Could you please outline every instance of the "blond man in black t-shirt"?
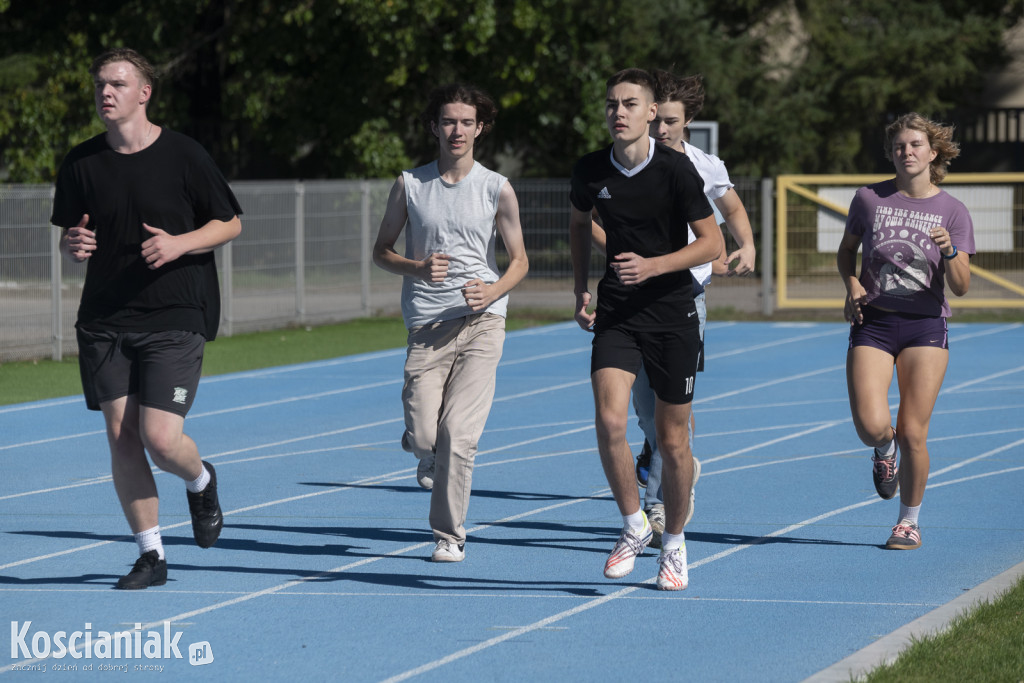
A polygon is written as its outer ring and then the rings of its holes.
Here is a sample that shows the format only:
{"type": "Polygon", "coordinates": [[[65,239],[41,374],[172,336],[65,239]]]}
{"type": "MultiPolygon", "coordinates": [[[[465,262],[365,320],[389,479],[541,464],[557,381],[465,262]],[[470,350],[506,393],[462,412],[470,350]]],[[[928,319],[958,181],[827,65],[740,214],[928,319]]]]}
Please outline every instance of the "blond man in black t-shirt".
{"type": "Polygon", "coordinates": [[[115,489],[141,553],[132,570],[116,583],[119,589],[141,589],[167,582],[167,567],[158,521],[159,500],[147,453],[156,466],[185,480],[195,542],[202,548],[213,546],[223,525],[214,466],[201,460],[195,442],[182,431],[199,382],[205,341],[214,339],[219,321],[219,296],[213,249],[239,235],[241,208],[213,161],[197,142],[151,123],[146,115],[156,73],[148,61],[134,50],[122,48],[99,55],[91,66],[97,112],[107,131],[77,146],[65,158],[57,177],[52,223],[65,228],[59,249],[70,260],[88,265],[76,326],[83,388],[88,408],[104,413],[115,489]]]}

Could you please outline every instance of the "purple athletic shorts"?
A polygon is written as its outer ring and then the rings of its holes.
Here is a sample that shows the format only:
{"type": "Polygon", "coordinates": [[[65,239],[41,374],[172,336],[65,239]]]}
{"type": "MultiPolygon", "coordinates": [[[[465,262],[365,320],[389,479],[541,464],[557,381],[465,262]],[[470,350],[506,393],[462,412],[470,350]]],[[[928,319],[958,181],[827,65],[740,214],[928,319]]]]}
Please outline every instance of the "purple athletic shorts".
{"type": "Polygon", "coordinates": [[[864,306],[863,311],[864,319],[862,323],[854,323],[851,327],[849,339],[849,349],[858,346],[870,346],[886,352],[896,357],[903,348],[923,346],[948,349],[948,337],[947,322],[945,318],[879,310],[870,306],[864,306]]]}

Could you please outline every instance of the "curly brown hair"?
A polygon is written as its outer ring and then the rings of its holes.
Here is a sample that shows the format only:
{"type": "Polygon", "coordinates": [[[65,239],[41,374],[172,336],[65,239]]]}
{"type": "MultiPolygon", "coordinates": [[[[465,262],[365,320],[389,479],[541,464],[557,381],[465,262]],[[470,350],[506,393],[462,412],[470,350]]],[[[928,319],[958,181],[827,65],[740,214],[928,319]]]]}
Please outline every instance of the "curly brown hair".
{"type": "Polygon", "coordinates": [[[947,175],[950,162],[960,154],[960,145],[952,140],[954,129],[952,125],[944,125],[926,118],[914,111],[901,116],[885,128],[885,152],[887,159],[892,160],[893,148],[893,141],[900,132],[907,130],[912,130],[924,133],[927,137],[931,148],[936,152],[936,156],[930,165],[930,179],[932,183],[937,184],[943,181],[947,175]]]}
{"type": "Polygon", "coordinates": [[[446,104],[461,103],[475,107],[477,122],[483,124],[480,137],[486,135],[493,127],[498,111],[492,99],[481,89],[472,85],[456,83],[436,87],[430,94],[427,105],[420,116],[420,120],[430,134],[433,135],[432,124],[438,122],[441,110],[446,104]]]}

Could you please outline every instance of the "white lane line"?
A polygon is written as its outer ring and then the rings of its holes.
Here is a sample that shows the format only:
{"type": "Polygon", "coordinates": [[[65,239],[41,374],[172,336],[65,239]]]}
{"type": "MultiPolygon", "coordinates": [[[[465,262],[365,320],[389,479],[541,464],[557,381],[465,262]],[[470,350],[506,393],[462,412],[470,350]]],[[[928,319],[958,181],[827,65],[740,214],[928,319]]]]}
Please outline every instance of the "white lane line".
{"type": "MultiPolygon", "coordinates": [[[[932,602],[887,602],[820,600],[688,597],[681,595],[666,594],[653,596],[631,596],[625,599],[640,601],[661,600],[739,604],[760,604],[870,607],[933,607],[939,604],[932,602]]],[[[423,588],[412,592],[356,591],[309,591],[277,592],[271,596],[295,600],[316,597],[355,598],[440,599],[451,600],[451,592],[443,588],[433,589],[423,588]]],[[[577,595],[542,593],[514,593],[459,591],[459,599],[473,598],[521,600],[525,599],[547,601],[578,601],[584,599],[577,595]]],[[[0,593],[95,593],[99,590],[109,590],[105,585],[101,587],[83,588],[0,588],[0,593]]],[[[160,594],[176,594],[188,596],[208,595],[213,596],[235,596],[248,595],[247,591],[207,590],[180,590],[161,587],[160,594]]],[[[492,626],[493,629],[520,628],[517,626],[492,626]]]]}
{"type": "Polygon", "coordinates": [[[744,347],[725,352],[707,354],[706,359],[712,360],[739,355],[793,343],[797,343],[814,339],[840,334],[847,335],[849,330],[843,329],[832,330],[782,339],[744,347]]]}
{"type": "Polygon", "coordinates": [[[712,463],[731,458],[760,449],[788,441],[831,428],[850,421],[846,418],[845,420],[835,421],[820,424],[814,427],[766,441],[722,455],[704,458],[700,457],[701,463],[712,463]]]}
{"type": "MultiPolygon", "coordinates": [[[[415,471],[415,467],[365,478],[331,488],[273,500],[223,512],[225,517],[264,508],[308,499],[349,490],[361,486],[399,481],[413,475],[415,471]]],[[[95,548],[116,542],[131,540],[131,536],[124,536],[109,540],[101,541],[42,555],[9,562],[0,566],[1,570],[32,563],[95,548]]],[[[477,463],[474,469],[574,454],[593,452],[592,448],[570,451],[535,455],[490,462],[477,463]]],[[[192,524],[190,519],[166,526],[161,525],[161,530],[168,530],[192,524]]],[[[548,438],[554,438],[575,433],[579,430],[569,430],[552,435],[548,438]]],[[[505,448],[480,451],[477,456],[507,449],[505,448]]]]}
{"type": "Polygon", "coordinates": [[[1014,448],[1024,445],[1024,438],[1016,441],[996,448],[986,452],[957,462],[941,469],[930,472],[929,474],[928,487],[932,486],[931,479],[938,477],[966,466],[1014,448]]]}
{"type": "MultiPolygon", "coordinates": [[[[527,633],[547,628],[552,624],[619,598],[624,597],[654,582],[655,577],[641,583],[591,601],[514,630],[385,680],[389,683],[400,681],[416,676],[527,633]]],[[[427,547],[431,545],[431,541],[408,546],[376,557],[366,558],[313,575],[293,580],[274,586],[144,625],[143,629],[156,627],[166,622],[178,622],[219,609],[283,591],[291,587],[427,547]]],[[[880,502],[880,498],[873,496],[864,501],[832,510],[751,540],[689,564],[689,569],[695,569],[781,536],[843,513],[880,502]]],[[[467,534],[477,532],[493,526],[591,500],[594,496],[608,493],[607,488],[586,498],[573,499],[531,510],[467,530],[467,534]]],[[[351,488],[347,486],[285,499],[289,501],[351,488]]],[[[991,476],[1023,470],[1023,466],[978,476],[991,476]]],[[[251,506],[231,512],[235,513],[264,507],[277,502],[251,506]]],[[[484,463],[479,466],[503,464],[511,461],[484,463]]],[[[36,659],[16,663],[22,665],[44,660],[36,659]]],[[[1,673],[15,665],[0,668],[1,673]]],[[[92,546],[103,545],[113,541],[105,541],[92,546]]],[[[978,477],[968,477],[960,481],[967,481],[978,477]]],[[[551,456],[532,456],[533,459],[551,456]]],[[[591,449],[582,449],[578,452],[586,452],[591,449]]]]}
{"type": "MultiPolygon", "coordinates": [[[[493,638],[383,680],[382,683],[397,683],[444,666],[455,661],[528,633],[547,628],[560,621],[626,596],[656,581],[656,576],[643,582],[639,585],[628,587],[611,594],[604,596],[493,638]]],[[[873,496],[867,500],[830,511],[786,527],[689,564],[688,569],[693,570],[744,550],[832,517],[863,507],[884,501],[877,496],[873,496]]],[[[990,474],[989,476],[1023,470],[1024,466],[990,474]]]]}
{"type": "Polygon", "coordinates": [[[960,390],[964,388],[995,379],[1024,371],[1024,365],[1018,367],[976,378],[948,388],[946,391],[953,392],[960,390]]]}
{"type": "Polygon", "coordinates": [[[845,370],[845,364],[840,364],[795,375],[788,376],[743,387],[744,388],[722,393],[717,395],[693,400],[694,405],[699,405],[707,402],[742,394],[748,394],[756,390],[781,384],[841,370],[845,370]]]}
{"type": "MultiPolygon", "coordinates": [[[[296,579],[268,588],[167,618],[151,622],[142,626],[143,630],[161,625],[165,622],[180,622],[192,617],[267,595],[277,593],[291,587],[317,580],[352,569],[428,547],[435,543],[431,541],[415,544],[374,557],[369,557],[309,576],[296,579]]],[[[467,530],[467,534],[484,530],[496,525],[503,524],[575,504],[592,500],[593,496],[568,500],[510,516],[488,524],[479,525],[467,530]]],[[[610,492],[606,489],[592,495],[599,495],[610,492]]]]}

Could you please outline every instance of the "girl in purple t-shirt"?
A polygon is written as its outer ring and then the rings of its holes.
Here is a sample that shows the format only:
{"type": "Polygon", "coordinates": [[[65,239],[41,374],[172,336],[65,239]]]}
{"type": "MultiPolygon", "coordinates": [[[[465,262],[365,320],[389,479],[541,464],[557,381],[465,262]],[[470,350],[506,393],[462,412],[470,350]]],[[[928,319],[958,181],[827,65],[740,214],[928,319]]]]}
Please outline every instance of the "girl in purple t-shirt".
{"type": "Polygon", "coordinates": [[[948,363],[947,319],[951,312],[945,297],[945,283],[957,297],[966,294],[970,283],[969,258],[975,251],[972,221],[964,205],[936,185],[945,178],[950,161],[959,154],[958,145],[952,141],[953,130],[912,113],[902,116],[886,128],[886,152],[896,167],[895,179],[859,189],[850,207],[845,233],[837,254],[837,267],[847,289],[845,316],[852,326],[846,367],[853,423],[862,442],[873,447],[873,478],[877,493],[888,500],[900,490],[900,514],[885,547],[891,549],[914,549],[921,546],[918,516],[929,472],[927,435],[930,418],[948,363]],[[895,368],[898,378],[901,405],[893,428],[887,393],[895,368]],[[861,275],[855,275],[857,251],[863,247],[861,275]],[[897,446],[904,454],[897,468],[897,446]]]}

